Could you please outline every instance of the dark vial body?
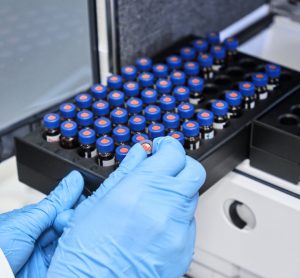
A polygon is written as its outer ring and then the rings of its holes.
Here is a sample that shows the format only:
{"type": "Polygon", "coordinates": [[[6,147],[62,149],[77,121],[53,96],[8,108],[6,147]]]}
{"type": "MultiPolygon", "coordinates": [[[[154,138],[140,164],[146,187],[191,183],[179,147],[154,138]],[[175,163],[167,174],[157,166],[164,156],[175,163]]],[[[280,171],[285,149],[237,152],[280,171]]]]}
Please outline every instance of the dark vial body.
{"type": "Polygon", "coordinates": [[[248,110],[256,108],[255,107],[255,96],[244,96],[243,100],[244,108],[244,109],[248,110]]]}
{"type": "Polygon", "coordinates": [[[62,135],[60,141],[61,146],[66,149],[72,149],[78,147],[78,140],[77,136],[73,136],[69,137],[65,136],[62,135]]]}
{"type": "Polygon", "coordinates": [[[268,91],[267,86],[263,86],[261,87],[256,87],[255,92],[256,90],[256,95],[259,100],[263,100],[267,99],[268,95],[268,91]]]}
{"type": "Polygon", "coordinates": [[[98,160],[98,165],[102,166],[103,167],[107,167],[115,165],[115,156],[113,152],[103,153],[99,153],[98,151],[98,157],[97,162],[98,160]]]}
{"type": "Polygon", "coordinates": [[[280,82],[279,78],[269,78],[269,81],[267,87],[268,91],[274,91],[276,87],[277,88],[278,87],[280,82]]]}
{"type": "Polygon", "coordinates": [[[80,144],[80,149],[79,147],[78,153],[79,155],[85,158],[91,158],[96,156],[97,154],[95,144],[80,144]]]}
{"type": "Polygon", "coordinates": [[[228,117],[231,118],[237,118],[241,116],[242,114],[242,108],[239,104],[239,106],[233,106],[229,105],[228,112],[228,117]]]}
{"type": "Polygon", "coordinates": [[[228,119],[227,115],[219,116],[216,115],[214,118],[214,122],[213,125],[214,129],[223,129],[228,126],[228,119]]]}
{"type": "Polygon", "coordinates": [[[43,134],[42,135],[44,139],[48,142],[52,143],[59,142],[60,138],[60,129],[58,128],[44,128],[43,134]]]}
{"type": "Polygon", "coordinates": [[[184,145],[185,149],[192,150],[196,150],[200,148],[200,137],[198,136],[185,136],[185,140],[184,145]]]}
{"type": "Polygon", "coordinates": [[[211,126],[200,126],[200,130],[201,138],[205,140],[209,140],[213,138],[214,138],[214,130],[213,125],[209,125],[211,126]]]}
{"type": "Polygon", "coordinates": [[[209,80],[213,79],[214,75],[214,72],[212,67],[204,67],[200,69],[201,74],[202,76],[205,80],[209,80]]]}

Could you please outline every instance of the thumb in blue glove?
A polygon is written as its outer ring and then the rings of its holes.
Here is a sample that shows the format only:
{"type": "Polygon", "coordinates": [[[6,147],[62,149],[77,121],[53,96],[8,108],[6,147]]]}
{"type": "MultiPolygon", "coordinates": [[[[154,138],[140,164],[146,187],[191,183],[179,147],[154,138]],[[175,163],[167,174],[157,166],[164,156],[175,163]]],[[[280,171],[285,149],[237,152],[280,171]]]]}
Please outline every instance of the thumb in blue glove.
{"type": "MultiPolygon", "coordinates": [[[[58,214],[73,207],[82,193],[84,182],[80,173],[76,171],[72,171],[69,175],[64,178],[55,189],[47,197],[37,204],[31,205],[6,213],[0,215],[0,247],[3,251],[14,273],[19,277],[24,277],[30,272],[35,273],[34,277],[45,277],[45,268],[50,258],[49,254],[53,254],[59,234],[51,227],[58,214]],[[44,273],[42,276],[36,275],[40,272],[44,273]]],[[[33,277],[29,275],[27,277],[33,277]]]]}

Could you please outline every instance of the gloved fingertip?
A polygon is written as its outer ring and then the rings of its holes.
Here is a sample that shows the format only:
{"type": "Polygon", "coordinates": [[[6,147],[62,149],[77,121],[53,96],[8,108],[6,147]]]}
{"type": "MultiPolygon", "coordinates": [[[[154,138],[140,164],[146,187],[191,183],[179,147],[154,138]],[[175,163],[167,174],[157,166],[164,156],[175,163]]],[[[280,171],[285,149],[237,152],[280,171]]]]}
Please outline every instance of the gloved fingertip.
{"type": "Polygon", "coordinates": [[[131,160],[142,161],[146,158],[147,158],[147,154],[141,145],[142,144],[137,143],[136,144],[132,146],[132,147],[129,151],[125,158],[123,160],[120,165],[130,164],[130,168],[132,163],[134,165],[136,164],[131,160]]]}
{"type": "Polygon", "coordinates": [[[157,152],[166,145],[172,146],[176,152],[180,152],[180,153],[185,155],[185,151],[182,145],[179,141],[174,138],[170,136],[166,136],[164,137],[159,137],[154,139],[153,144],[153,154],[157,152]]]}
{"type": "Polygon", "coordinates": [[[53,226],[55,230],[58,234],[62,234],[64,229],[68,224],[72,217],[74,213],[74,211],[73,209],[69,209],[69,210],[64,211],[57,215],[57,217],[55,219],[53,226]]]}

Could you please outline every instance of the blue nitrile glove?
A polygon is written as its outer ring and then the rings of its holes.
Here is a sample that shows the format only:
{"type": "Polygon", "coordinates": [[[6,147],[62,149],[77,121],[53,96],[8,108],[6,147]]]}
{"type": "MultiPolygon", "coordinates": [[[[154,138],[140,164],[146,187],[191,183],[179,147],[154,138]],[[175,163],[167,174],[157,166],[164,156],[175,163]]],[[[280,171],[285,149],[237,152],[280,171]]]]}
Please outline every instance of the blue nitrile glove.
{"type": "Polygon", "coordinates": [[[156,138],[153,145],[154,153],[149,159],[140,145],[136,144],[130,151],[119,167],[99,188],[93,195],[84,201],[75,209],[74,214],[59,241],[48,271],[47,277],[53,278],[58,277],[159,277],[180,277],[187,270],[193,256],[195,236],[195,226],[194,213],[197,205],[198,191],[206,176],[204,168],[195,160],[185,155],[185,151],[180,143],[171,137],[156,138]]]}
{"type": "MultiPolygon", "coordinates": [[[[45,277],[52,256],[56,247],[58,238],[62,231],[64,225],[63,221],[55,221],[57,225],[53,225],[54,221],[59,214],[73,207],[78,200],[82,192],[84,184],[83,179],[79,172],[73,171],[61,181],[54,191],[53,191],[44,199],[38,203],[0,215],[0,247],[3,251],[14,273],[18,277],[45,277]]],[[[63,216],[59,218],[63,220],[63,216]]]]}

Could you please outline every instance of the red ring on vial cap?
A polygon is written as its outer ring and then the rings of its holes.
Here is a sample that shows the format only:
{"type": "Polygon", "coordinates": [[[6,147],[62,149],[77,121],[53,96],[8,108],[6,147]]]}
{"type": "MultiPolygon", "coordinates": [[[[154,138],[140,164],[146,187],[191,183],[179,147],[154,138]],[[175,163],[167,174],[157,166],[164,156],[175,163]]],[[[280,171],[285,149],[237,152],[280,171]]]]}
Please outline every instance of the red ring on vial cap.
{"type": "Polygon", "coordinates": [[[94,89],[97,91],[101,91],[103,88],[103,86],[99,85],[97,85],[94,89]]]}
{"type": "Polygon", "coordinates": [[[91,131],[87,130],[85,130],[84,132],[83,130],[83,135],[86,136],[87,136],[91,135],[91,131]]]}
{"type": "Polygon", "coordinates": [[[239,95],[237,93],[233,92],[229,94],[231,98],[232,97],[237,97],[239,95]]]}
{"type": "Polygon", "coordinates": [[[194,80],[193,78],[191,82],[194,84],[199,84],[200,83],[199,79],[194,78],[194,80]]]}
{"type": "Polygon", "coordinates": [[[173,115],[167,115],[166,119],[167,118],[169,120],[174,120],[176,117],[173,115]]]}
{"type": "Polygon", "coordinates": [[[251,87],[251,84],[249,83],[245,83],[244,82],[243,87],[247,89],[251,87]]]}
{"type": "Polygon", "coordinates": [[[113,81],[117,81],[118,79],[118,77],[114,76],[110,77],[110,80],[113,81]]]}
{"type": "Polygon", "coordinates": [[[121,149],[120,147],[120,152],[123,153],[127,153],[128,152],[128,148],[124,147],[122,147],[121,149]]]}
{"type": "Polygon", "coordinates": [[[107,121],[102,119],[101,118],[98,122],[99,125],[103,125],[107,124],[107,121]]]}
{"type": "Polygon", "coordinates": [[[176,77],[181,77],[182,75],[182,73],[180,72],[175,72],[173,75],[176,77]]]}
{"type": "Polygon", "coordinates": [[[218,107],[224,107],[224,103],[220,102],[217,102],[216,105],[218,107]]]}
{"type": "Polygon", "coordinates": [[[146,95],[151,96],[153,95],[153,91],[149,90],[145,92],[146,95]]]}
{"type": "Polygon", "coordinates": [[[128,83],[127,86],[129,89],[132,89],[136,87],[137,86],[133,83],[128,83]]]}
{"type": "Polygon", "coordinates": [[[115,131],[118,133],[124,133],[126,130],[123,128],[119,128],[115,131]]]}
{"type": "Polygon", "coordinates": [[[143,75],[142,73],[142,78],[146,79],[150,78],[150,75],[146,73],[144,73],[143,75]]]}
{"type": "Polygon", "coordinates": [[[164,68],[164,66],[163,65],[160,65],[156,66],[156,69],[159,70],[163,70],[164,68]]]}
{"type": "Polygon", "coordinates": [[[88,117],[89,117],[89,113],[85,112],[83,112],[82,114],[81,112],[81,117],[85,118],[88,117]]]}
{"type": "Polygon", "coordinates": [[[185,93],[186,91],[186,89],[182,87],[181,87],[177,89],[177,92],[181,93],[185,93]]]}
{"type": "Polygon", "coordinates": [[[65,123],[64,126],[66,128],[72,128],[74,126],[73,123],[65,123]]]}
{"type": "Polygon", "coordinates": [[[143,120],[139,117],[134,117],[133,121],[137,123],[141,122],[143,120]]]}
{"type": "Polygon", "coordinates": [[[46,118],[51,121],[56,119],[56,116],[52,115],[50,115],[46,118]]]}
{"type": "Polygon", "coordinates": [[[99,102],[95,105],[100,108],[101,108],[105,106],[105,104],[101,102],[99,102]]]}
{"type": "Polygon", "coordinates": [[[256,77],[260,79],[264,77],[264,75],[262,74],[256,74],[256,77]]]}
{"type": "Polygon", "coordinates": [[[68,104],[67,104],[62,107],[66,110],[68,110],[72,109],[72,106],[68,104]]]}
{"type": "Polygon", "coordinates": [[[153,125],[152,128],[154,131],[160,130],[161,128],[161,127],[157,125],[153,125]]]}
{"type": "Polygon", "coordinates": [[[79,98],[80,100],[84,100],[88,99],[88,96],[86,95],[80,95],[79,98]]]}
{"type": "Polygon", "coordinates": [[[118,115],[122,115],[123,113],[123,111],[118,109],[118,110],[115,111],[115,114],[118,115]]]}
{"type": "Polygon", "coordinates": [[[125,72],[130,73],[134,72],[133,71],[133,68],[131,67],[125,67],[125,72]]]}
{"type": "Polygon", "coordinates": [[[135,99],[134,99],[130,101],[130,104],[135,105],[139,104],[139,102],[135,99]]]}
{"type": "Polygon", "coordinates": [[[195,127],[195,124],[190,122],[186,124],[187,127],[191,127],[189,128],[195,127]]]}
{"type": "Polygon", "coordinates": [[[185,104],[186,105],[182,105],[181,108],[185,110],[189,109],[191,107],[189,105],[185,104]]]}
{"type": "Polygon", "coordinates": [[[181,136],[179,134],[175,133],[170,136],[172,137],[176,139],[177,139],[181,136]]]}
{"type": "Polygon", "coordinates": [[[162,80],[159,82],[161,83],[159,84],[164,86],[168,84],[167,81],[163,80],[162,80]]]}
{"type": "Polygon", "coordinates": [[[157,108],[153,107],[151,107],[147,110],[150,110],[148,111],[152,113],[157,111],[157,108]]]}
{"type": "Polygon", "coordinates": [[[170,102],[172,99],[169,97],[165,97],[163,100],[166,102],[170,102]]]}
{"type": "Polygon", "coordinates": [[[209,113],[205,112],[202,112],[201,115],[203,117],[209,117],[209,113]]]}
{"type": "Polygon", "coordinates": [[[100,142],[104,144],[106,144],[110,142],[108,139],[104,138],[100,141],[100,142]]]}

